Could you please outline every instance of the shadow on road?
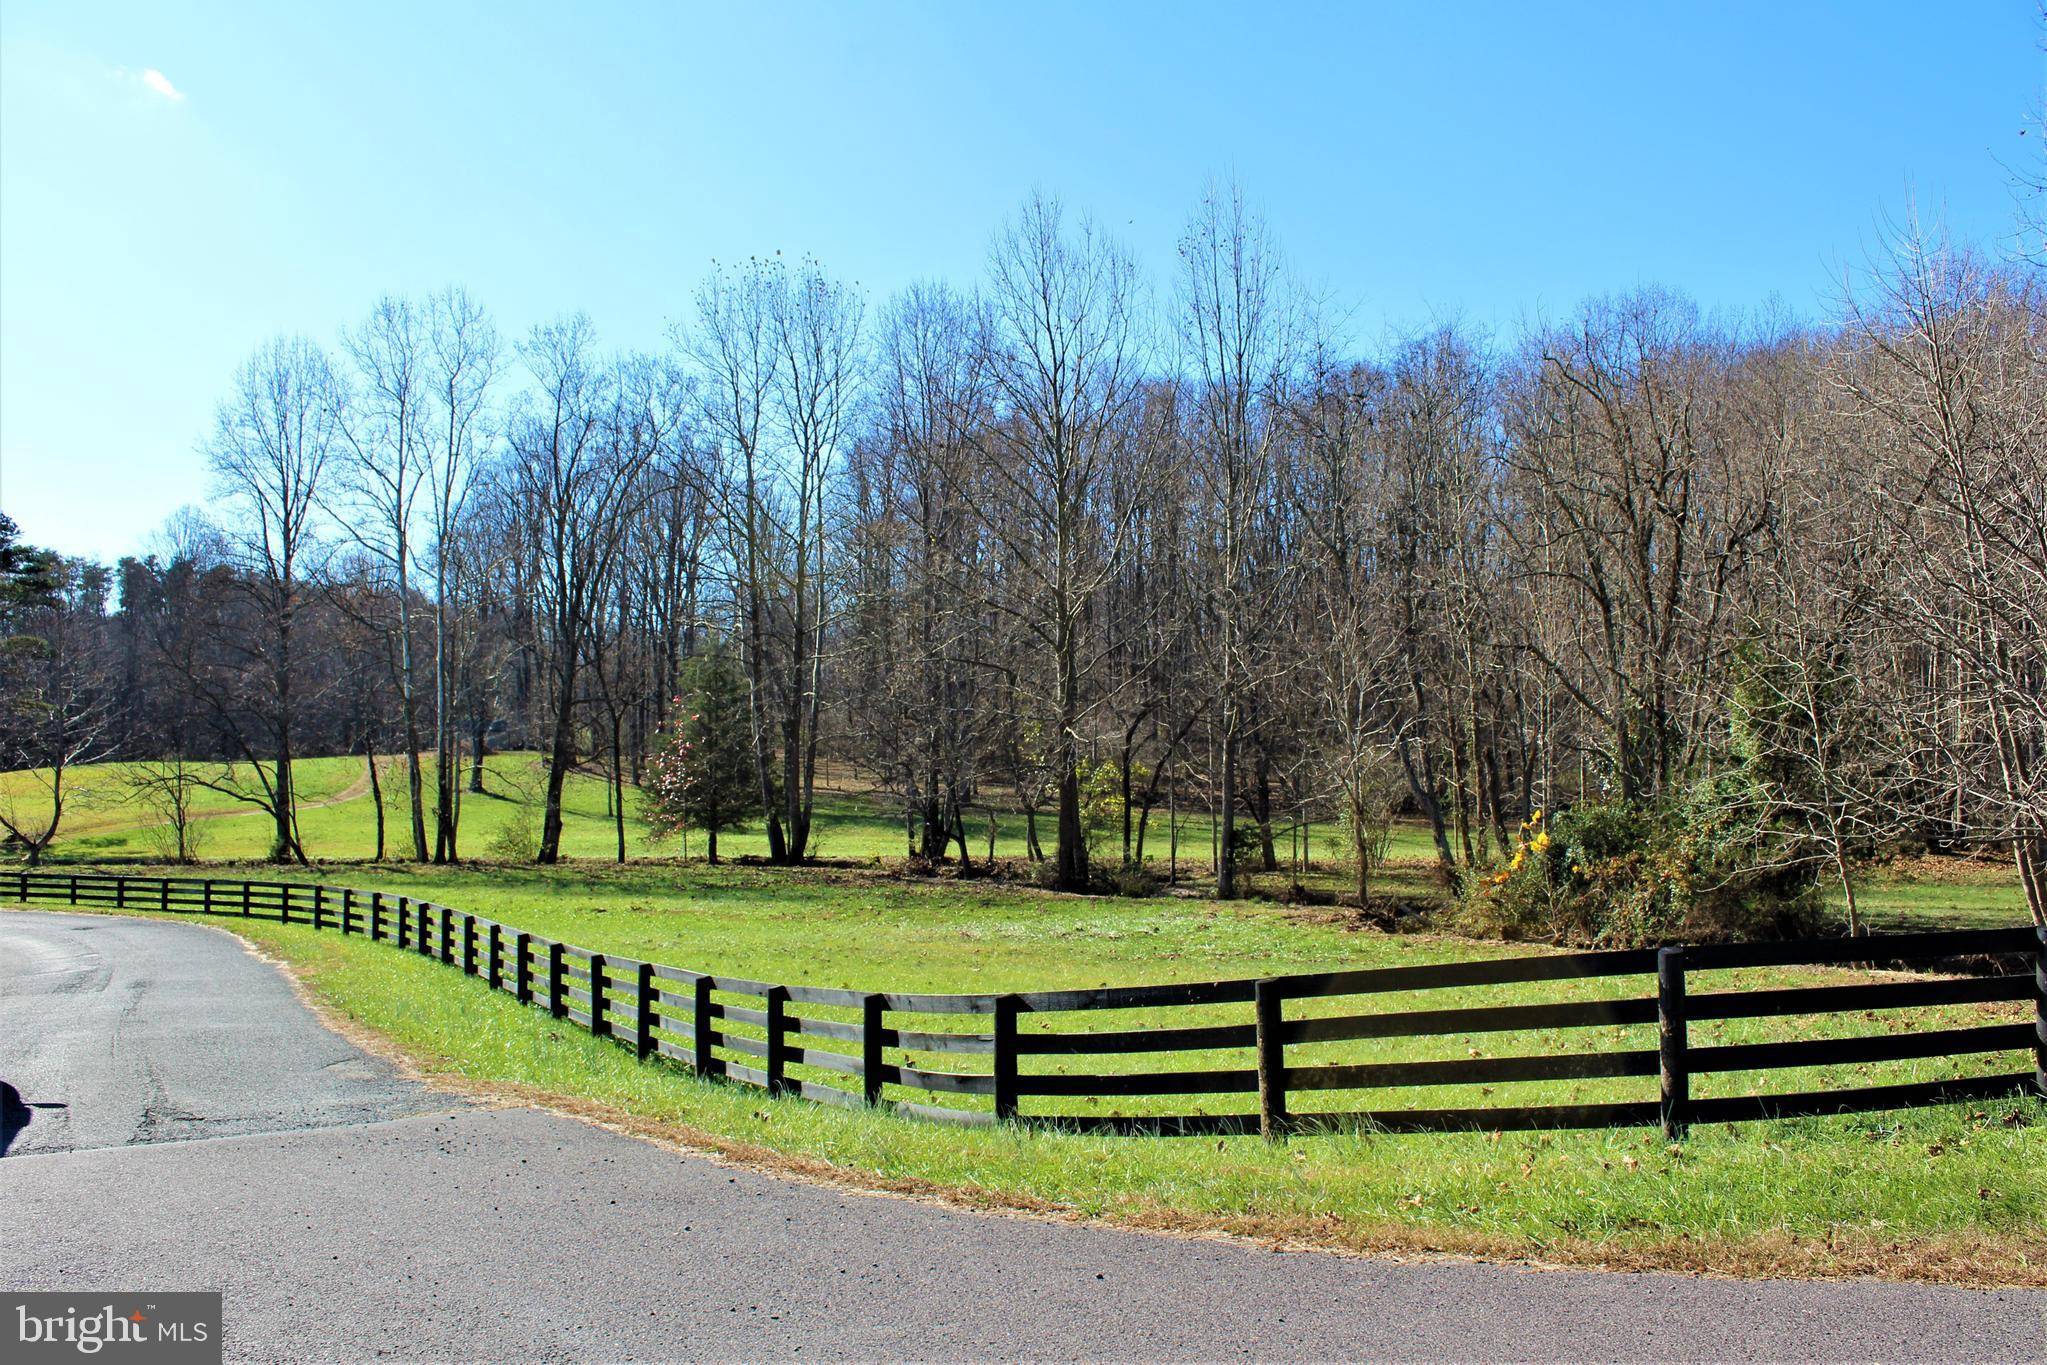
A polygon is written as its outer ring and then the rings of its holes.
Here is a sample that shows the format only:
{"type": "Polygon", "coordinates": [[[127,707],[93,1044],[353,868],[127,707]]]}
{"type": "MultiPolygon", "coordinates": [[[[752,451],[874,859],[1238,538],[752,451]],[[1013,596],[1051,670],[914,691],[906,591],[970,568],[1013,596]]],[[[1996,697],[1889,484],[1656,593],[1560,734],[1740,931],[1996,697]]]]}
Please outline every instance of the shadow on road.
{"type": "Polygon", "coordinates": [[[7,1154],[17,1134],[32,1122],[35,1109],[64,1109],[66,1105],[55,1102],[25,1103],[14,1085],[0,1080],[0,1157],[7,1154]]]}

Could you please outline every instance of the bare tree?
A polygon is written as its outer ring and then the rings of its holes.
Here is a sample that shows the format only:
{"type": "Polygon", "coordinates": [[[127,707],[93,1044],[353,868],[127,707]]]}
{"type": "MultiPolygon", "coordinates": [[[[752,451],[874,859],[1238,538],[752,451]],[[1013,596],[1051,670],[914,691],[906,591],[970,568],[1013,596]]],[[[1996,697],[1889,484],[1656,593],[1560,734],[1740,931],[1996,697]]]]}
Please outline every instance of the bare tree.
{"type": "Polygon", "coordinates": [[[99,619],[104,599],[105,569],[68,562],[58,565],[55,597],[45,605],[7,614],[9,634],[0,641],[0,771],[21,770],[16,785],[0,791],[0,830],[23,851],[29,866],[38,866],[60,832],[71,794],[67,783],[74,768],[104,758],[111,750],[113,716],[99,619]]]}
{"type": "Polygon", "coordinates": [[[996,241],[990,259],[990,372],[998,400],[991,491],[999,495],[981,508],[990,530],[1002,543],[1017,584],[1008,607],[1033,642],[1042,664],[1029,686],[1054,726],[1047,745],[1058,807],[1055,881],[1062,889],[1083,890],[1090,880],[1079,775],[1085,722],[1101,699],[1094,684],[1103,652],[1089,634],[1089,609],[1122,556],[1137,507],[1130,495],[1146,485],[1140,468],[1148,453],[1130,439],[1144,365],[1141,301],[1135,267],[1128,255],[1086,221],[1069,235],[1058,201],[1035,196],[996,241]]]}
{"type": "Polygon", "coordinates": [[[991,669],[1001,668],[988,626],[986,540],[971,507],[985,473],[981,461],[989,420],[986,374],[973,305],[942,287],[918,285],[891,302],[880,327],[879,379],[870,434],[853,453],[849,475],[852,524],[848,527],[851,735],[864,764],[903,801],[911,853],[935,861],[956,841],[963,864],[972,862],[966,843],[965,808],[973,799],[993,717],[984,699],[991,669]]]}
{"type": "Polygon", "coordinates": [[[1209,600],[1216,715],[1220,731],[1222,807],[1217,890],[1225,900],[1237,894],[1236,824],[1240,750],[1244,739],[1246,694],[1273,659],[1259,625],[1282,622],[1288,564],[1260,553],[1273,542],[1257,525],[1281,504],[1274,450],[1294,368],[1297,322],[1283,288],[1281,263],[1264,223],[1248,212],[1238,186],[1211,186],[1180,240],[1182,345],[1195,382],[1191,471],[1199,521],[1209,561],[1209,600]]]}
{"type": "Polygon", "coordinates": [[[428,562],[433,596],[435,779],[435,833],[433,858],[438,864],[458,857],[459,759],[457,683],[465,647],[462,633],[473,628],[455,608],[461,589],[462,528],[474,487],[474,477],[486,440],[492,387],[500,366],[498,335],[487,314],[463,290],[451,288],[429,297],[424,310],[424,482],[428,562]]]}
{"type": "Polygon", "coordinates": [[[832,610],[829,508],[857,392],[862,304],[858,293],[806,261],[792,278],[780,261],[754,260],[735,270],[718,270],[697,294],[695,322],[682,339],[702,376],[702,424],[722,459],[714,489],[726,575],[739,627],[736,636],[746,670],[756,766],[767,816],[771,862],[800,862],[809,846],[824,681],[825,645],[832,610]]]}
{"type": "Polygon", "coordinates": [[[2047,311],[2038,274],[1995,268],[1910,226],[1895,236],[1851,310],[1852,354],[1840,373],[1847,393],[1870,421],[1871,452],[1883,462],[1877,544],[1898,546],[1888,605],[1899,629],[1948,666],[1961,709],[1956,726],[1929,724],[1924,713],[1906,717],[1921,751],[1920,765],[1943,767],[1980,820],[1975,834],[2009,844],[2035,922],[2047,926],[2047,311]]]}
{"type": "Polygon", "coordinates": [[[775,727],[770,708],[772,642],[775,636],[779,543],[778,492],[768,430],[781,359],[775,323],[787,280],[779,264],[754,259],[739,269],[717,269],[696,294],[694,326],[677,336],[703,376],[701,421],[720,465],[712,484],[728,589],[739,625],[736,634],[748,681],[749,711],[756,771],[761,790],[771,862],[787,862],[791,858],[771,749],[775,727]]]}
{"type": "Polygon", "coordinates": [[[781,534],[786,556],[786,624],[781,634],[785,651],[779,684],[780,698],[783,816],[789,861],[801,861],[810,843],[827,640],[834,604],[828,538],[829,499],[836,480],[860,380],[860,347],[864,303],[855,288],[829,278],[815,262],[806,262],[778,297],[774,320],[775,344],[780,355],[773,395],[786,446],[781,534]]]}
{"type": "Polygon", "coordinates": [[[549,752],[538,862],[558,862],[563,821],[562,796],[567,776],[577,759],[579,689],[613,574],[627,545],[621,528],[642,495],[642,476],[653,453],[643,446],[604,440],[613,377],[600,371],[592,355],[592,330],[587,319],[579,315],[536,328],[520,349],[537,391],[514,425],[506,471],[508,500],[517,510],[517,528],[535,571],[533,580],[546,669],[549,752]]]}
{"type": "Polygon", "coordinates": [[[1522,640],[1606,733],[1600,756],[1621,798],[1632,800],[1665,792],[1706,738],[1726,656],[1732,592],[1751,562],[1774,509],[1782,469],[1767,459],[1750,468],[1737,444],[1719,439],[1725,419],[1728,340],[1706,329],[1691,306],[1666,295],[1647,293],[1591,306],[1575,326],[1546,333],[1534,344],[1518,377],[1509,417],[1508,460],[1524,516],[1508,523],[1523,561],[1541,564],[1540,581],[1566,594],[1575,619],[1585,623],[1556,655],[1531,634],[1522,640]]]}
{"type": "Polygon", "coordinates": [[[343,458],[336,462],[337,478],[329,482],[338,504],[335,520],[390,579],[390,591],[366,598],[373,607],[390,607],[393,667],[404,743],[411,842],[415,861],[428,859],[416,676],[413,573],[418,529],[418,497],[429,468],[427,341],[425,320],[409,301],[388,295],[380,299],[363,324],[345,334],[344,347],[353,362],[358,383],[354,394],[336,393],[343,458]]]}
{"type": "Polygon", "coordinates": [[[215,646],[242,656],[267,754],[245,738],[237,742],[255,773],[260,791],[233,793],[266,808],[274,823],[271,858],[305,860],[297,835],[293,759],[302,698],[299,623],[318,550],[312,525],[323,477],[341,442],[336,380],[326,354],[305,338],[279,338],[260,349],[239,371],[231,396],[221,406],[205,452],[234,519],[227,529],[226,549],[236,572],[231,582],[248,598],[258,627],[256,639],[226,631],[215,646]]]}

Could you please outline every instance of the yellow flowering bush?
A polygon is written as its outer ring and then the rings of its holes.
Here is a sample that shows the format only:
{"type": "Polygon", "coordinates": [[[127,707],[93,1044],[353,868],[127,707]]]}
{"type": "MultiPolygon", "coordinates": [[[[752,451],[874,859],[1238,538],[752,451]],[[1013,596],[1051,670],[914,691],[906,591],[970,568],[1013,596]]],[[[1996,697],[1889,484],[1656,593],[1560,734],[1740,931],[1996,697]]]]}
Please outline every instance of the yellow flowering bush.
{"type": "Polygon", "coordinates": [[[1787,854],[1781,840],[1766,828],[1728,813],[1738,805],[1713,799],[1710,787],[1670,802],[1597,802],[1550,814],[1538,811],[1521,823],[1504,862],[1469,883],[1456,918],[1464,929],[1507,938],[1611,946],[1633,946],[1680,940],[1781,937],[1819,931],[1824,919],[1811,870],[1787,854]]]}

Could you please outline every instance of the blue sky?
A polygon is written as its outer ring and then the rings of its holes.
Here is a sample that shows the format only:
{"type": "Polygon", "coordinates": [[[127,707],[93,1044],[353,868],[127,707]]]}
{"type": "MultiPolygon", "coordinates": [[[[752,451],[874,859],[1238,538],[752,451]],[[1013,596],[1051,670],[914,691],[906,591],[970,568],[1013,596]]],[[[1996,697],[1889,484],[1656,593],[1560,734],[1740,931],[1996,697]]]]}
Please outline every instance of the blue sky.
{"type": "Polygon", "coordinates": [[[1719,308],[1823,309],[1888,212],[1914,201],[1965,237],[1988,242],[2013,223],[2007,165],[2039,152],[2040,133],[2019,137],[2044,79],[2031,0],[1663,5],[481,5],[213,6],[9,1],[0,12],[0,502],[38,542],[107,558],[136,549],[169,512],[208,491],[197,447],[231,371],[260,340],[282,330],[329,340],[382,293],[465,283],[511,332],[565,309],[586,308],[613,346],[655,346],[712,259],[808,251],[879,296],[921,275],[973,280],[994,229],[1033,187],[1056,192],[1121,235],[1163,284],[1180,224],[1210,176],[1235,173],[1301,273],[1347,310],[1361,349],[1436,318],[1457,317],[1504,331],[1602,292],[1657,281],[1719,308]]]}

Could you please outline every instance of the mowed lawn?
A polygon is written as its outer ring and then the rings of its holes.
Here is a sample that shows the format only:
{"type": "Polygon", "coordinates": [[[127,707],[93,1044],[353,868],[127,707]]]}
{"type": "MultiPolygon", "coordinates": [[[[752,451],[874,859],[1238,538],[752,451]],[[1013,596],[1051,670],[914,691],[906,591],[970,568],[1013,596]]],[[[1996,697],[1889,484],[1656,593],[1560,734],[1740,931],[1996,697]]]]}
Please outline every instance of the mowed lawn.
{"type": "MultiPolygon", "coordinates": [[[[2047,1283],[2047,1107],[2024,1098],[1905,1112],[1699,1128],[1675,1147],[1650,1128],[1595,1133],[1400,1135],[1366,1131],[1290,1141],[1086,1137],[1038,1128],[962,1130],[766,1097],[631,1057],[438,965],[388,948],[291,925],[228,923],[295,967],[321,999],[442,1075],[468,1084],[547,1096],[630,1123],[867,1183],[1018,1206],[1063,1208],[1142,1225],[1253,1231],[1335,1246],[1453,1250],[1591,1263],[1792,1273],[1883,1273],[1983,1283],[2047,1283]]],[[[328,880],[430,898],[596,949],[757,978],[870,989],[988,991],[1234,977],[1526,953],[1529,948],[1346,928],[1331,916],[1264,903],[1079,898],[990,883],[913,883],[852,869],[798,871],[587,863],[550,869],[328,868],[328,880]]],[[[1290,1052],[1290,1062],[1450,1058],[1654,1046],[1650,1030],[1598,1028],[1327,1045],[1290,1052]]],[[[1344,1109],[1650,1098],[1655,1082],[1635,1079],[1372,1091],[1300,1097],[1299,1107],[1344,1109]]],[[[2026,1019],[2029,1005],[1987,1005],[1703,1025],[1695,1043],[1836,1035],[2026,1019]]],[[[2017,1071],[2031,1060],[2019,1054],[1701,1080],[1700,1095],[2017,1071]]],[[[1626,978],[1315,1002],[1314,1013],[1645,994],[1647,982],[1626,978]]],[[[1026,1018],[1025,1028],[1145,1027],[1248,1018],[1240,1006],[1026,1018]]],[[[1032,1072],[1245,1066],[1243,1053],[1031,1059],[1032,1072]]],[[[1693,990],[1869,980],[1867,972],[1791,970],[1698,977],[1693,990]]],[[[1126,1112],[1244,1110],[1244,1095],[1118,1101],[1126,1112]]],[[[985,1067],[986,1058],[910,1054],[906,1060],[958,1071],[985,1067]]],[[[985,1027],[985,1019],[895,1016],[902,1027],[985,1027]]],[[[1101,1112],[1084,1101],[1032,1099],[1026,1113],[1101,1112]]]]}

